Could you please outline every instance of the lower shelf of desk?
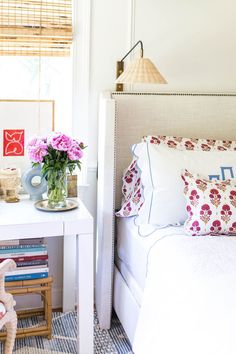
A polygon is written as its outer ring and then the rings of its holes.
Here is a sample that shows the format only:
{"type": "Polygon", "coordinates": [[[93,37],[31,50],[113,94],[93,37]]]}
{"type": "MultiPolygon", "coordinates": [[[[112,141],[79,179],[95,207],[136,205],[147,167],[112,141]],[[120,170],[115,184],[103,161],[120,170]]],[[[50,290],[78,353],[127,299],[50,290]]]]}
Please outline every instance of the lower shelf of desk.
{"type": "MultiPolygon", "coordinates": [[[[36,327],[22,328],[18,328],[17,331],[16,338],[23,338],[29,336],[45,336],[50,340],[52,336],[52,284],[53,280],[51,276],[47,278],[23,281],[5,282],[6,291],[12,294],[14,297],[20,295],[38,294],[42,297],[43,307],[38,309],[17,311],[17,319],[33,316],[39,316],[43,315],[45,324],[40,325],[36,327]]],[[[5,340],[6,336],[5,331],[0,334],[0,340],[5,340]]]]}

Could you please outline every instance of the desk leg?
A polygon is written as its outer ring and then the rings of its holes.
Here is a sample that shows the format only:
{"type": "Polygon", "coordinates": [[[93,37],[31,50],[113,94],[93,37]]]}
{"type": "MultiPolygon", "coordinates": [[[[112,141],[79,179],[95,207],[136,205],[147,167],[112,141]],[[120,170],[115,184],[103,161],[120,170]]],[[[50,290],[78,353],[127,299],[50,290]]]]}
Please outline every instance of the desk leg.
{"type": "Polygon", "coordinates": [[[94,277],[93,272],[94,268],[93,261],[94,263],[93,254],[93,234],[79,234],[78,237],[78,291],[78,319],[79,351],[78,349],[79,354],[93,354],[93,314],[94,306],[93,295],[94,291],[93,287],[94,281],[94,277]]]}
{"type": "Polygon", "coordinates": [[[63,265],[63,312],[72,311],[75,309],[75,294],[76,266],[76,235],[65,235],[64,238],[63,265]]]}

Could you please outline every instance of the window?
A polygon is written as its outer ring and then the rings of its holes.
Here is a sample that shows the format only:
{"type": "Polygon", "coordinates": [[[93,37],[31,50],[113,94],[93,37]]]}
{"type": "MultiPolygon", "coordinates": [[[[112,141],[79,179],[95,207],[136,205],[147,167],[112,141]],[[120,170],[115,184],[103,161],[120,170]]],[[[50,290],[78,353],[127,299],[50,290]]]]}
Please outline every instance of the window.
{"type": "Polygon", "coordinates": [[[71,134],[72,126],[72,57],[54,58],[44,57],[40,58],[32,57],[10,57],[0,56],[0,99],[51,99],[55,100],[55,130],[71,134]]]}
{"type": "Polygon", "coordinates": [[[55,100],[55,129],[71,134],[72,124],[72,57],[70,56],[70,47],[72,40],[72,0],[27,0],[27,2],[19,2],[19,0],[0,0],[0,99],[51,99],[55,100]]]}

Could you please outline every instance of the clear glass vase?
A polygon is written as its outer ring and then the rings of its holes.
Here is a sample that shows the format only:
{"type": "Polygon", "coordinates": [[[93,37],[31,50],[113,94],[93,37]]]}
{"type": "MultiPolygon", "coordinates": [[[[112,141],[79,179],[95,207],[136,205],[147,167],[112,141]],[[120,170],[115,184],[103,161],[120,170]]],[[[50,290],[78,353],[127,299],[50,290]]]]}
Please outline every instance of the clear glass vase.
{"type": "Polygon", "coordinates": [[[47,179],[48,187],[47,191],[48,203],[48,207],[52,209],[58,209],[66,207],[67,190],[66,169],[64,170],[51,170],[48,172],[47,179]]]}

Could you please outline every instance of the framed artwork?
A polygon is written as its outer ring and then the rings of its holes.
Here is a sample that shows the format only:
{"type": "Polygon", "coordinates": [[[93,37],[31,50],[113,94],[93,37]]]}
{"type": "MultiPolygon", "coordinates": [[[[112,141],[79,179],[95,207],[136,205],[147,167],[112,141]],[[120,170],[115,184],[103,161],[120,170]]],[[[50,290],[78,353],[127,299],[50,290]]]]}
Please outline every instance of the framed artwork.
{"type": "Polygon", "coordinates": [[[27,155],[26,146],[29,139],[34,136],[44,136],[54,130],[54,100],[0,100],[0,168],[20,168],[21,174],[26,168],[30,167],[30,162],[27,155]]]}

